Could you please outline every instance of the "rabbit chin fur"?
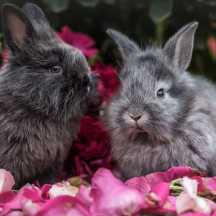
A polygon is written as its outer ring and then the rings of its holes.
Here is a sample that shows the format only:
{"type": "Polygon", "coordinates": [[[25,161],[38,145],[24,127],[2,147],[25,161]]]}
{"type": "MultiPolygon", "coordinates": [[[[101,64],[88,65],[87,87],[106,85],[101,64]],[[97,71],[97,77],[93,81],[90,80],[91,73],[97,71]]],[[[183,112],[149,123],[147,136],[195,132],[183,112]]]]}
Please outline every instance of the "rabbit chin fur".
{"type": "Polygon", "coordinates": [[[10,4],[4,5],[2,10],[3,28],[6,43],[10,51],[9,62],[1,69],[0,80],[0,167],[11,171],[15,178],[18,187],[19,186],[33,179],[38,179],[42,182],[46,182],[55,181],[55,176],[61,168],[79,128],[79,122],[86,110],[89,92],[91,85],[91,78],[89,74],[90,69],[84,56],[76,49],[68,46],[59,39],[49,25],[43,12],[36,5],[28,3],[22,9],[10,4]]]}
{"type": "Polygon", "coordinates": [[[193,76],[186,71],[190,63],[192,54],[194,35],[198,24],[194,22],[188,24],[182,28],[172,37],[168,41],[163,48],[152,47],[143,50],[135,43],[121,33],[111,29],[107,31],[110,36],[117,44],[123,60],[123,64],[120,74],[121,85],[118,92],[111,100],[106,111],[106,122],[111,134],[112,150],[114,158],[124,178],[128,178],[143,175],[156,171],[162,171],[173,166],[186,165],[208,173],[210,175],[216,175],[216,95],[216,90],[215,85],[203,78],[198,76],[193,76]],[[139,116],[136,122],[129,116],[139,116]]]}

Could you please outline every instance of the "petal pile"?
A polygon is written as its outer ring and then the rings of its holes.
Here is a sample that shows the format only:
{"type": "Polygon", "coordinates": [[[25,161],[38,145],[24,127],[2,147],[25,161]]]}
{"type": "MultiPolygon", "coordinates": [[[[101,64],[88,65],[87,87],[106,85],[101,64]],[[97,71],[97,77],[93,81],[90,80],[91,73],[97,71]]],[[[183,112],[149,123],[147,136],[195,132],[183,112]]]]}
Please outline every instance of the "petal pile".
{"type": "Polygon", "coordinates": [[[82,180],[80,185],[74,185],[72,179],[52,185],[45,185],[41,187],[37,187],[29,184],[24,186],[18,191],[12,191],[14,180],[11,174],[5,170],[0,170],[0,181],[2,185],[0,195],[0,215],[39,216],[63,215],[72,216],[118,216],[165,215],[196,216],[216,216],[215,192],[216,184],[215,178],[204,177],[198,172],[188,167],[174,167],[164,172],[158,172],[143,176],[133,178],[125,182],[115,177],[109,169],[103,168],[98,169],[91,179],[91,183],[82,184],[82,180]]]}

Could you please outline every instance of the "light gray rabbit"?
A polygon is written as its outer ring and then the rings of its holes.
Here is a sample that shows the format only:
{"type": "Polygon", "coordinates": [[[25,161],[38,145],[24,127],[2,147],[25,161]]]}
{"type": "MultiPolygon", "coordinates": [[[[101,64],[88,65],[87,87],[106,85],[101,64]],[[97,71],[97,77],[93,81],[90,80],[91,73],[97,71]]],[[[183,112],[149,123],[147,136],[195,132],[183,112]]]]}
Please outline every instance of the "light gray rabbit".
{"type": "Polygon", "coordinates": [[[106,119],[111,135],[112,148],[113,156],[124,178],[143,175],[152,172],[165,170],[172,166],[185,165],[198,169],[212,175],[216,175],[216,90],[215,85],[203,78],[191,75],[186,71],[191,61],[194,39],[194,35],[198,25],[196,21],[184,26],[172,37],[168,41],[163,48],[155,47],[148,48],[144,50],[124,35],[114,30],[109,29],[107,33],[117,44],[123,59],[123,66],[120,72],[120,78],[121,84],[119,90],[111,100],[106,111],[106,119]]]}

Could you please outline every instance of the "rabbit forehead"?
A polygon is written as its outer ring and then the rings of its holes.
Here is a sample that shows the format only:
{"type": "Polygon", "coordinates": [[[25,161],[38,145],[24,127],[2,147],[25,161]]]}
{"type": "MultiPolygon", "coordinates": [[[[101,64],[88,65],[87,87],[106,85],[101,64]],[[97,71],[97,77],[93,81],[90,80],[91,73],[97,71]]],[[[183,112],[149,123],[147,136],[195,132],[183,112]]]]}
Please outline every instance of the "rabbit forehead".
{"type": "Polygon", "coordinates": [[[147,87],[153,87],[158,83],[170,83],[174,82],[175,78],[175,74],[174,74],[169,66],[168,66],[163,58],[160,58],[160,56],[154,55],[151,53],[142,52],[144,53],[140,53],[132,58],[128,63],[126,66],[125,70],[126,70],[128,74],[127,79],[130,84],[132,83],[136,83],[137,85],[142,84],[142,86],[147,87]]]}
{"type": "Polygon", "coordinates": [[[18,58],[29,59],[28,63],[35,62],[36,62],[40,65],[42,65],[50,62],[51,63],[62,63],[66,62],[72,64],[76,63],[77,62],[84,62],[85,64],[84,58],[80,51],[76,48],[68,45],[63,42],[58,42],[54,40],[53,41],[49,41],[49,43],[44,43],[44,41],[39,42],[36,44],[30,44],[25,46],[22,53],[16,58],[18,58]]]}

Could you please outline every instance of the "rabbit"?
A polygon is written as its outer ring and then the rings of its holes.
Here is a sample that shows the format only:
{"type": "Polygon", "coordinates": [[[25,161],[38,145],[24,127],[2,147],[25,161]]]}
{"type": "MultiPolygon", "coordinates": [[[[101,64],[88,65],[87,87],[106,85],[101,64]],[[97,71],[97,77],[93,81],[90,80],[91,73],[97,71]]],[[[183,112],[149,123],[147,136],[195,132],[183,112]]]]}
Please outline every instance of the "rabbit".
{"type": "Polygon", "coordinates": [[[174,166],[189,166],[195,169],[210,175],[216,175],[216,89],[214,84],[203,77],[190,74],[187,69],[191,62],[194,38],[198,23],[194,21],[188,24],[183,27],[167,41],[163,47],[155,46],[150,46],[145,49],[140,48],[136,43],[121,33],[112,29],[108,29],[107,33],[116,43],[122,59],[122,66],[119,72],[120,85],[118,90],[110,100],[104,117],[110,134],[113,158],[123,179],[133,178],[132,177],[145,175],[152,172],[163,171],[174,166]]]}
{"type": "Polygon", "coordinates": [[[89,95],[93,95],[91,91],[94,88],[89,66],[83,54],[77,49],[68,45],[61,40],[50,26],[42,10],[37,6],[31,3],[27,3],[22,9],[12,4],[5,4],[2,8],[2,23],[4,36],[6,44],[10,52],[8,63],[1,68],[0,75],[0,168],[8,170],[12,173],[15,179],[17,187],[37,179],[42,183],[52,183],[56,181],[57,173],[61,170],[63,163],[66,158],[72,143],[76,136],[79,129],[80,120],[87,110],[89,95]]]}

